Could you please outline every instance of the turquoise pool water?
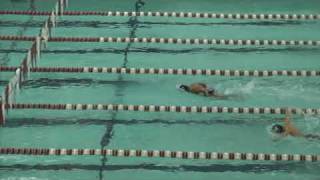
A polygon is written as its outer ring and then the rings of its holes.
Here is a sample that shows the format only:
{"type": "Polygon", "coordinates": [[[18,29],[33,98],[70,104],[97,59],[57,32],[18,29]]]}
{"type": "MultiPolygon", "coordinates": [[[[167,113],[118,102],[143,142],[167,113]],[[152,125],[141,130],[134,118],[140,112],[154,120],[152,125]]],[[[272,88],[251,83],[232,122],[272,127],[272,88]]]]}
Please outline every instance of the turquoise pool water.
{"type": "MultiPolygon", "coordinates": [[[[273,141],[266,130],[274,123],[282,121],[283,116],[270,115],[203,114],[79,111],[14,110],[9,112],[6,125],[0,128],[0,147],[102,148],[131,149],[149,149],[195,151],[284,153],[320,154],[320,141],[310,141],[303,139],[287,138],[280,141],[273,141]]],[[[50,73],[33,73],[28,81],[24,82],[21,92],[16,96],[16,102],[27,103],[96,103],[107,104],[111,103],[134,104],[219,106],[241,107],[250,106],[319,108],[320,95],[318,78],[280,77],[263,78],[154,75],[80,74],[50,73]],[[242,99],[215,100],[178,91],[175,85],[193,82],[204,82],[227,94],[240,94],[242,99]]],[[[316,70],[320,68],[320,48],[300,47],[239,47],[203,45],[184,45],[105,43],[49,43],[48,49],[43,50],[38,66],[43,67],[81,67],[85,66],[108,67],[185,68],[283,70],[316,70]]],[[[7,156],[0,156],[0,179],[126,179],[196,179],[306,179],[315,180],[319,178],[319,163],[230,161],[164,159],[101,157],[66,157],[7,156]]],[[[54,36],[63,36],[98,37],[102,36],[125,37],[133,36],[140,37],[251,39],[320,40],[320,21],[231,20],[143,17],[135,19],[126,17],[76,16],[65,16],[60,18],[58,26],[54,31],[54,36]]],[[[229,0],[172,1],[164,0],[148,0],[140,10],[145,11],[153,11],[245,13],[320,13],[320,3],[315,0],[288,0],[280,1],[244,0],[240,2],[229,0]]],[[[36,36],[46,17],[28,16],[0,15],[0,35],[21,35],[36,36]]],[[[71,0],[68,10],[123,11],[134,11],[136,1],[71,0]]],[[[31,42],[20,42],[0,41],[0,62],[2,66],[18,66],[30,47],[31,42]]],[[[12,1],[6,0],[0,4],[0,10],[51,10],[56,0],[44,1],[12,1]]],[[[304,133],[320,133],[320,118],[312,116],[293,116],[294,122],[304,133]]],[[[1,92],[13,74],[0,72],[0,88],[1,92]]]]}

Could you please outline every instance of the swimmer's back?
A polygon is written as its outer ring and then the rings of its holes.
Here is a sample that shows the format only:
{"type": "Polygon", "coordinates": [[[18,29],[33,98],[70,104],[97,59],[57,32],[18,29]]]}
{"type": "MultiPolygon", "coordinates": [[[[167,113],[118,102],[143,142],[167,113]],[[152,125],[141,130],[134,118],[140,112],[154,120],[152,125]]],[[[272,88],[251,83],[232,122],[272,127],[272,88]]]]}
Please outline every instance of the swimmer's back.
{"type": "Polygon", "coordinates": [[[190,87],[190,91],[194,93],[205,93],[207,90],[207,86],[205,84],[201,83],[194,83],[189,86],[190,87]]]}

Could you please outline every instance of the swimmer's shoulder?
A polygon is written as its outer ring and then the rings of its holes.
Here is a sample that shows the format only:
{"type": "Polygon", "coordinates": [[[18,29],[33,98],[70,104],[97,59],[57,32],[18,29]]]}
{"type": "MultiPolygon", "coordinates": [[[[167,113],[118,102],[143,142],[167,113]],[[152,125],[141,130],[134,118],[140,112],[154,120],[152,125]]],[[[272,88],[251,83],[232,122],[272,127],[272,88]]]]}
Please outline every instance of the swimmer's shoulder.
{"type": "Polygon", "coordinates": [[[196,92],[200,92],[204,90],[206,90],[204,89],[206,88],[201,85],[197,83],[193,83],[195,84],[192,84],[189,86],[191,90],[191,91],[196,92]]]}
{"type": "Polygon", "coordinates": [[[202,88],[207,88],[207,85],[203,83],[197,83],[198,85],[204,87],[202,88]]]}

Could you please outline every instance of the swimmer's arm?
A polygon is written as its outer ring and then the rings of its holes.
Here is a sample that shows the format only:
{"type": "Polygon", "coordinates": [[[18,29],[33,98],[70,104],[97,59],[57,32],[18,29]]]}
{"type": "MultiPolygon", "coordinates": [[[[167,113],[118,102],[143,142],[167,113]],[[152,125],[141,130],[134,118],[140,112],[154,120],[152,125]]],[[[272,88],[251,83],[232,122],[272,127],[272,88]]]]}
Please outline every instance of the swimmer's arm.
{"type": "Polygon", "coordinates": [[[299,136],[303,136],[303,135],[292,123],[290,119],[291,115],[287,110],[286,115],[286,116],[284,120],[285,124],[285,128],[286,130],[285,135],[299,136]]]}
{"type": "Polygon", "coordinates": [[[235,98],[233,99],[240,98],[241,98],[241,96],[234,94],[229,94],[227,95],[216,93],[213,95],[212,96],[212,97],[222,99],[230,99],[235,98]]]}
{"type": "Polygon", "coordinates": [[[285,126],[291,126],[291,123],[290,118],[286,113],[286,117],[284,118],[285,126]]]}
{"type": "Polygon", "coordinates": [[[227,99],[227,96],[223,95],[224,94],[214,93],[215,94],[211,95],[212,97],[222,99],[227,99]]]}

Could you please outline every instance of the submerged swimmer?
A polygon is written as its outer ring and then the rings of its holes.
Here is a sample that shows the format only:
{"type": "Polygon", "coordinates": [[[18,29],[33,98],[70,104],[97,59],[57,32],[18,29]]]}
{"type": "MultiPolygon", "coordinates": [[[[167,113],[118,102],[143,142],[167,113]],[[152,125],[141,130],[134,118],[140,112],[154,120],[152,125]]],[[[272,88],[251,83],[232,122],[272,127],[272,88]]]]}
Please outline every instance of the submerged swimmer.
{"type": "Polygon", "coordinates": [[[290,114],[287,110],[286,115],[286,116],[284,120],[284,125],[277,124],[273,125],[271,130],[272,132],[273,133],[282,137],[288,136],[299,137],[303,137],[309,139],[316,139],[320,140],[320,135],[310,134],[304,134],[298,129],[294,126],[290,119],[291,118],[290,114]]]}
{"type": "Polygon", "coordinates": [[[143,7],[145,4],[146,3],[142,0],[138,0],[135,4],[135,11],[138,12],[140,11],[141,7],[143,7]]]}
{"type": "Polygon", "coordinates": [[[179,85],[178,88],[184,90],[184,91],[196,94],[205,96],[210,97],[222,98],[223,99],[228,97],[216,92],[216,90],[212,88],[209,88],[206,84],[202,83],[194,83],[190,85],[179,85]]]}

